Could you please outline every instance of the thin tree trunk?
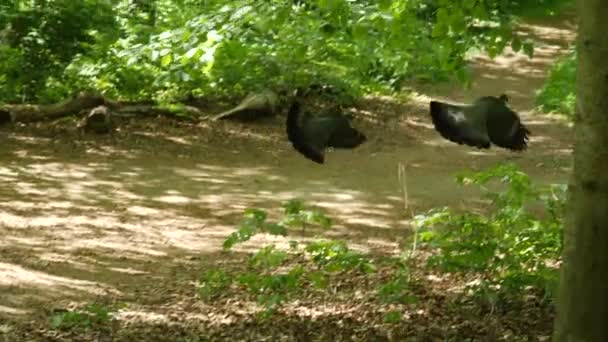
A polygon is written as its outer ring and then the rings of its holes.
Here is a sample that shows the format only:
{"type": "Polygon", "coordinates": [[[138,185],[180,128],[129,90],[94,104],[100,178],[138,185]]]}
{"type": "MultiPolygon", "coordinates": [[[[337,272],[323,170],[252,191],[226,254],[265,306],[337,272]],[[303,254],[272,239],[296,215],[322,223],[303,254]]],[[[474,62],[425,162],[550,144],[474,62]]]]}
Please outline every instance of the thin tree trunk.
{"type": "Polygon", "coordinates": [[[578,0],[579,31],[578,38],[577,111],[575,119],[575,130],[574,169],[570,182],[568,216],[566,220],[564,245],[564,257],[553,340],[557,342],[599,342],[608,341],[608,0],[578,0]]]}

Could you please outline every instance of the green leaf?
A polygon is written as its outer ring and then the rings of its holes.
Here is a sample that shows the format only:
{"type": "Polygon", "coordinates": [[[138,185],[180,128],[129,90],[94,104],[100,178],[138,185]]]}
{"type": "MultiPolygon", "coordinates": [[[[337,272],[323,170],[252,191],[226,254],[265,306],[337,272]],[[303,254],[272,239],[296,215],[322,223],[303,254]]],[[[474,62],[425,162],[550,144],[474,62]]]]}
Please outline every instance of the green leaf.
{"type": "Polygon", "coordinates": [[[325,9],[330,11],[334,10],[341,5],[341,4],[343,0],[318,0],[318,4],[320,8],[325,9]]]}
{"type": "Polygon", "coordinates": [[[165,54],[161,59],[161,66],[165,67],[169,65],[172,61],[173,59],[171,54],[165,54]]]}
{"type": "Polygon", "coordinates": [[[522,43],[520,39],[516,36],[514,37],[513,38],[511,44],[511,49],[512,47],[513,51],[518,52],[520,51],[522,47],[522,43]]]}
{"type": "Polygon", "coordinates": [[[534,52],[534,47],[533,43],[529,42],[527,42],[522,45],[524,52],[529,58],[533,58],[534,52]]]}
{"type": "Polygon", "coordinates": [[[327,276],[321,272],[312,272],[309,274],[309,278],[315,288],[323,289],[327,288],[329,284],[329,280],[328,276],[327,276]]]}
{"type": "Polygon", "coordinates": [[[402,319],[402,315],[401,312],[394,310],[395,311],[390,311],[385,314],[384,317],[384,322],[391,324],[395,324],[400,323],[402,319]]]}
{"type": "Polygon", "coordinates": [[[378,0],[378,8],[381,10],[388,10],[392,5],[392,1],[390,0],[378,0]]]}
{"type": "Polygon", "coordinates": [[[352,34],[354,39],[360,41],[366,41],[368,34],[369,28],[364,25],[360,24],[358,24],[354,26],[352,30],[352,34]]]}
{"type": "Polygon", "coordinates": [[[195,48],[192,48],[186,52],[185,57],[189,59],[196,58],[200,53],[200,49],[197,47],[193,47],[195,48]]]}
{"type": "Polygon", "coordinates": [[[166,40],[172,37],[172,31],[164,31],[159,35],[159,39],[162,40],[166,40]]]}
{"type": "Polygon", "coordinates": [[[288,232],[287,233],[287,228],[281,224],[273,223],[269,223],[264,226],[264,230],[270,234],[280,236],[287,236],[288,232]]]}

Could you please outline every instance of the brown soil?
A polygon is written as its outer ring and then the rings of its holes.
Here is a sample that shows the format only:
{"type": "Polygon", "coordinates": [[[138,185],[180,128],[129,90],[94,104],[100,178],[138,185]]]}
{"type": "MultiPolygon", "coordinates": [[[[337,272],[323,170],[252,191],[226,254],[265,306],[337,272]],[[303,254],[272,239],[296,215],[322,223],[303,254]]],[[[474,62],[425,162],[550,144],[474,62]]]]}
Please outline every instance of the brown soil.
{"type": "MultiPolygon", "coordinates": [[[[238,316],[213,317],[214,309],[197,301],[194,284],[201,271],[228,258],[236,263],[241,257],[221,253],[222,240],[236,228],[245,207],[265,208],[275,218],[283,201],[296,197],[326,209],[336,225],[323,236],[344,239],[356,247],[378,253],[398,252],[399,244],[408,233],[410,214],[445,205],[460,207],[475,205],[478,192],[455,184],[454,175],[467,168],[478,170],[506,160],[514,162],[540,184],[567,181],[571,154],[572,132],[562,120],[532,113],[535,92],[543,83],[550,66],[574,38],[573,23],[563,20],[550,21],[529,23],[521,29],[540,40],[533,61],[520,54],[508,53],[493,60],[481,56],[475,58],[475,82],[468,92],[454,86],[436,86],[421,90],[420,102],[404,103],[388,98],[372,98],[361,101],[355,125],[365,131],[370,141],[357,150],[329,152],[325,165],[316,165],[295,152],[285,138],[282,118],[263,125],[242,125],[237,123],[185,124],[162,119],[132,121],[111,137],[81,136],[73,132],[69,121],[14,127],[0,131],[0,235],[0,340],[123,340],[127,341],[206,340],[233,340],[237,331],[257,331],[258,335],[244,333],[234,340],[263,340],[260,336],[274,336],[263,329],[291,331],[290,340],[301,330],[320,329],[327,317],[312,322],[282,316],[270,325],[239,322],[238,316]],[[533,133],[529,150],[521,155],[497,149],[481,151],[446,142],[431,127],[427,109],[428,97],[465,102],[481,95],[497,95],[505,91],[533,133]],[[47,331],[50,309],[94,302],[129,304],[121,322],[140,322],[119,324],[121,332],[54,333],[47,331]],[[406,164],[409,210],[405,211],[397,172],[399,163],[406,164]],[[215,338],[200,331],[214,326],[215,338]]],[[[340,324],[362,328],[363,322],[337,323],[326,323],[338,335],[340,324]]],[[[280,238],[256,238],[249,246],[280,238]]],[[[226,310],[239,311],[239,305],[226,302],[226,310]]],[[[319,340],[338,340],[337,335],[324,335],[319,340]]],[[[427,319],[439,330],[443,323],[427,319]]],[[[371,310],[360,305],[347,310],[371,310]]]]}

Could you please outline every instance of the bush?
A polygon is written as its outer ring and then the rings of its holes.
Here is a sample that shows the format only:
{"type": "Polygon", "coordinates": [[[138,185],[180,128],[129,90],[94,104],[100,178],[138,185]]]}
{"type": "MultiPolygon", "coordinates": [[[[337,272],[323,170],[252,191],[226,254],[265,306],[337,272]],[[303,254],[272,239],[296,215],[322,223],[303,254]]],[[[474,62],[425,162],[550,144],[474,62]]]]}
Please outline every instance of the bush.
{"type": "Polygon", "coordinates": [[[574,48],[569,54],[561,58],[551,69],[549,77],[545,84],[538,92],[536,96],[536,100],[539,110],[543,112],[557,113],[566,115],[571,118],[575,112],[576,90],[577,55],[574,48]]]}
{"type": "Polygon", "coordinates": [[[517,293],[531,287],[542,290],[547,297],[553,294],[557,279],[556,263],[562,252],[563,217],[566,189],[565,185],[555,185],[545,188],[539,188],[533,185],[528,176],[512,164],[503,164],[478,173],[457,177],[460,184],[474,184],[483,188],[491,202],[491,211],[486,215],[468,211],[458,213],[448,208],[436,209],[415,218],[415,222],[421,230],[419,237],[423,245],[438,249],[439,253],[429,258],[429,265],[448,271],[479,273],[481,281],[472,287],[478,290],[503,291],[504,294],[517,293]],[[483,186],[493,180],[498,180],[507,185],[506,189],[500,192],[489,191],[483,186]],[[541,213],[535,213],[529,206],[540,203],[544,206],[541,213]]]}
{"type": "MultiPolygon", "coordinates": [[[[119,2],[114,6],[91,0],[76,1],[58,0],[41,7],[45,2],[33,2],[19,6],[0,6],[0,47],[0,54],[7,57],[0,62],[0,82],[0,95],[4,101],[54,101],[78,90],[95,88],[112,97],[127,99],[150,98],[166,103],[186,95],[236,97],[265,88],[306,86],[313,83],[344,89],[347,95],[357,98],[365,91],[396,92],[409,80],[438,81],[454,79],[469,81],[465,55],[472,48],[481,48],[495,55],[510,43],[516,49],[532,54],[532,45],[511,33],[511,8],[498,2],[475,3],[465,0],[451,2],[428,0],[399,2],[383,1],[297,1],[291,0],[261,1],[252,0],[216,1],[157,1],[153,7],[147,2],[119,2]]],[[[532,5],[545,3],[539,0],[532,5]]]]}

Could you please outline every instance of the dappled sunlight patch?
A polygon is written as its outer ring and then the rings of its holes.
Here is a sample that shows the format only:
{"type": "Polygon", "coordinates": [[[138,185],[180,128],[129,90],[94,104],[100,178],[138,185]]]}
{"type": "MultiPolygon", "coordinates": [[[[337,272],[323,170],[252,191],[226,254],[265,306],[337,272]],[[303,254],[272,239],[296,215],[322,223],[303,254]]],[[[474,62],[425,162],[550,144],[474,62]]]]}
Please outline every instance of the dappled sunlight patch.
{"type": "Polygon", "coordinates": [[[89,266],[83,263],[77,262],[72,260],[73,256],[68,254],[63,253],[51,252],[41,252],[41,253],[37,255],[38,259],[45,262],[56,263],[68,263],[83,269],[85,269],[89,266]]]}
{"type": "MultiPolygon", "coordinates": [[[[14,140],[20,144],[29,145],[44,145],[49,143],[53,141],[51,139],[39,136],[35,136],[18,134],[11,134],[10,136],[11,140],[14,140]]],[[[22,153],[29,153],[32,151],[26,150],[17,150],[19,151],[14,151],[16,152],[20,151],[22,153]]]]}
{"type": "Polygon", "coordinates": [[[93,147],[89,147],[85,149],[85,153],[90,156],[100,157],[105,158],[111,158],[116,155],[121,155],[122,158],[127,159],[131,159],[136,158],[130,152],[129,150],[120,148],[115,146],[105,145],[97,145],[93,147]]]}
{"type": "Polygon", "coordinates": [[[139,270],[133,268],[109,267],[108,266],[108,270],[110,270],[116,272],[128,274],[133,275],[137,275],[150,274],[150,272],[139,270]]]}
{"type": "Polygon", "coordinates": [[[127,206],[126,211],[134,215],[145,217],[160,216],[164,215],[163,211],[157,208],[154,208],[137,205],[132,205],[128,207],[127,206]]]}
{"type": "Polygon", "coordinates": [[[115,317],[119,320],[138,322],[155,323],[167,323],[170,319],[164,314],[150,311],[146,311],[140,310],[142,311],[126,310],[124,309],[117,312],[115,317]]]}
{"type": "Polygon", "coordinates": [[[14,170],[14,169],[7,167],[0,166],[0,179],[13,180],[20,175],[19,174],[19,173],[14,170]]]}
{"type": "Polygon", "coordinates": [[[361,225],[371,228],[369,229],[377,228],[384,229],[388,229],[392,228],[392,221],[386,221],[388,220],[383,221],[376,218],[373,218],[362,216],[357,217],[357,216],[352,215],[344,219],[345,223],[350,224],[357,225],[361,225]]]}
{"type": "Polygon", "coordinates": [[[192,145],[193,143],[192,141],[184,138],[185,137],[168,136],[164,136],[164,140],[165,139],[174,143],[185,145],[192,145]]]}
{"type": "Polygon", "coordinates": [[[65,227],[80,227],[69,234],[64,231],[57,235],[74,236],[90,232],[90,228],[85,228],[85,226],[103,228],[109,225],[114,226],[119,226],[121,225],[118,219],[109,215],[94,217],[82,215],[70,215],[60,216],[51,214],[42,216],[32,217],[25,217],[7,214],[2,214],[0,217],[4,222],[9,222],[13,228],[46,228],[62,226],[65,227]],[[9,219],[5,221],[6,217],[9,219]]]}
{"type": "Polygon", "coordinates": [[[569,41],[573,40],[576,35],[576,23],[572,20],[565,20],[561,19],[558,26],[555,25],[558,23],[552,23],[549,25],[539,22],[535,23],[533,19],[530,23],[519,23],[518,25],[522,30],[522,31],[537,35],[542,39],[555,39],[560,42],[569,41]]]}
{"type": "Polygon", "coordinates": [[[0,245],[7,246],[21,245],[25,246],[34,247],[42,247],[48,244],[45,238],[39,237],[25,237],[9,236],[5,236],[0,243],[0,245]]]}
{"type": "MultiPolygon", "coordinates": [[[[367,308],[360,304],[332,303],[322,304],[320,303],[314,306],[300,305],[297,303],[290,303],[284,307],[284,314],[309,318],[315,320],[324,316],[332,315],[341,316],[347,316],[359,313],[367,308]]],[[[358,299],[360,300],[363,298],[353,298],[354,300],[358,299]]]]}
{"type": "Polygon", "coordinates": [[[70,201],[54,201],[49,203],[43,202],[42,203],[38,202],[28,202],[20,200],[14,200],[12,201],[7,201],[3,203],[6,207],[11,209],[15,211],[26,211],[39,209],[68,209],[74,206],[70,201]]]}
{"type": "MultiPolygon", "coordinates": [[[[25,315],[30,313],[32,311],[28,310],[21,309],[5,306],[0,304],[0,316],[3,315],[25,315]]],[[[3,331],[0,331],[0,336],[2,332],[3,331]]]]}
{"type": "Polygon", "coordinates": [[[223,132],[227,133],[233,136],[241,138],[246,138],[250,139],[252,138],[259,141],[268,142],[274,142],[277,138],[272,135],[267,133],[255,132],[251,130],[244,130],[243,127],[238,127],[234,128],[233,126],[229,126],[223,129],[223,132]]]}
{"type": "Polygon", "coordinates": [[[144,257],[149,256],[162,257],[167,255],[166,253],[153,249],[151,242],[149,245],[150,248],[146,248],[145,243],[133,244],[127,244],[127,241],[116,239],[104,238],[106,239],[85,239],[78,241],[78,246],[74,246],[73,248],[68,248],[74,251],[86,249],[104,249],[118,252],[119,250],[123,254],[131,253],[135,256],[139,256],[144,257]]]}
{"type": "Polygon", "coordinates": [[[435,129],[431,121],[428,120],[424,121],[418,120],[414,118],[408,118],[404,120],[405,124],[411,127],[422,128],[429,130],[433,130],[435,129]]]}
{"type": "Polygon", "coordinates": [[[494,155],[497,153],[487,151],[485,150],[472,150],[465,152],[468,154],[476,156],[485,156],[494,155]]]}
{"type": "MultiPolygon", "coordinates": [[[[395,242],[389,242],[385,239],[375,238],[368,238],[367,243],[377,249],[381,249],[384,253],[389,254],[397,255],[403,251],[399,248],[399,244],[395,242]]],[[[394,239],[399,240],[404,239],[410,233],[410,229],[403,229],[403,234],[396,234],[394,239]]]]}
{"type": "Polygon", "coordinates": [[[26,269],[22,266],[8,263],[0,262],[0,285],[5,286],[13,286],[36,287],[51,291],[53,290],[57,291],[64,290],[61,288],[86,292],[90,294],[102,295],[111,292],[117,292],[110,288],[97,282],[74,279],[67,278],[53,275],[39,271],[26,269]]]}
{"type": "Polygon", "coordinates": [[[191,203],[192,199],[185,196],[178,195],[176,194],[171,194],[173,195],[168,195],[160,196],[152,198],[152,200],[165,203],[172,204],[184,204],[191,203]]]}

